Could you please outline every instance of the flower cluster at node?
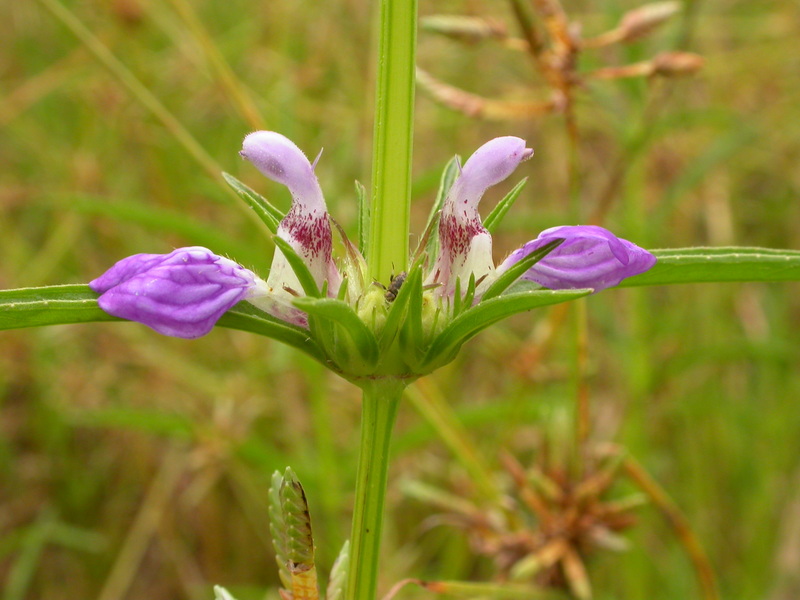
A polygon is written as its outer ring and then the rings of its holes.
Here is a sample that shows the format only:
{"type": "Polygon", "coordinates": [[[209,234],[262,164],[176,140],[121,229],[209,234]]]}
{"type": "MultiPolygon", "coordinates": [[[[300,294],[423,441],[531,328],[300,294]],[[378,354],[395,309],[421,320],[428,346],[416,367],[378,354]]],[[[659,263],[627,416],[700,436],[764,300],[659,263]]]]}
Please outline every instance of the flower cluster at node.
{"type": "Polygon", "coordinates": [[[508,178],[520,163],[534,154],[519,137],[498,137],[481,146],[462,166],[457,163],[449,190],[444,190],[438,221],[429,226],[436,244],[422,248],[408,273],[399,274],[388,293],[367,279],[367,262],[339,227],[345,252],[337,261],[333,255],[333,230],[320,185],[314,172],[315,166],[294,143],[276,132],[259,131],[246,136],[241,155],[271,180],[286,186],[292,194],[291,208],[285,215],[243,184],[226,176],[240,196],[265,207],[262,217],[275,234],[276,249],[270,271],[265,281],[251,271],[202,247],[181,248],[165,255],[140,254],[123,259],[89,286],[100,295],[99,306],[110,315],[142,323],[169,336],[192,338],[207,334],[222,315],[243,300],[252,304],[268,319],[299,331],[323,349],[321,356],[347,374],[342,356],[355,357],[356,371],[371,374],[394,343],[404,346],[417,358],[400,360],[403,369],[419,374],[437,361],[432,353],[452,354],[468,337],[506,315],[600,291],[651,268],[657,259],[649,252],[597,226],[562,226],[546,230],[495,266],[492,254],[492,238],[477,209],[485,190],[508,178]],[[540,285],[540,292],[527,286],[525,292],[515,292],[511,285],[521,279],[540,285]],[[498,307],[485,316],[478,308],[492,302],[498,307]],[[315,326],[316,320],[329,326],[315,326]]]}

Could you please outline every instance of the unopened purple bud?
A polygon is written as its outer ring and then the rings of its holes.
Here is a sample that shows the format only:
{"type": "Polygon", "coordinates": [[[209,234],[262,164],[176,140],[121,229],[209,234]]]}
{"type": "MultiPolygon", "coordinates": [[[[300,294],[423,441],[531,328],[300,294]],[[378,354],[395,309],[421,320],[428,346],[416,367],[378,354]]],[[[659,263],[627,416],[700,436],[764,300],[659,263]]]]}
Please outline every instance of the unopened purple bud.
{"type": "Polygon", "coordinates": [[[255,289],[260,281],[253,273],[227,258],[221,257],[202,247],[178,248],[168,255],[138,254],[122,259],[104,274],[90,283],[90,288],[101,295],[98,302],[102,309],[113,316],[142,323],[165,335],[184,338],[195,338],[207,334],[223,314],[255,289]]]}
{"type": "Polygon", "coordinates": [[[606,229],[596,226],[560,226],[544,230],[536,240],[530,241],[514,252],[502,263],[498,270],[503,271],[529,254],[556,239],[565,239],[562,243],[524,274],[521,279],[533,281],[549,289],[570,289],[593,288],[595,292],[618,285],[623,279],[645,272],[655,265],[657,259],[650,252],[625,239],[619,238],[606,229]]]}

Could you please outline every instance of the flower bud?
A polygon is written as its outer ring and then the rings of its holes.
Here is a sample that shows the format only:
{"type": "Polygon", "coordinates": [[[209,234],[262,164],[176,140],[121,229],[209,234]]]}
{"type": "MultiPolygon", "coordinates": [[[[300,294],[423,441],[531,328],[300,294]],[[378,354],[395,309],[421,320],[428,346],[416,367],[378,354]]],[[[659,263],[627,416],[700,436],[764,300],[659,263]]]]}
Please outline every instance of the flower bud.
{"type": "Polygon", "coordinates": [[[253,273],[227,258],[221,257],[202,247],[188,247],[178,249],[167,255],[139,254],[122,259],[100,277],[89,283],[90,288],[101,295],[98,302],[102,309],[113,316],[142,323],[165,335],[184,338],[197,338],[209,332],[223,313],[261,287],[263,283],[253,273]]]}
{"type": "Polygon", "coordinates": [[[644,272],[655,266],[656,258],[651,253],[627,240],[615,236],[609,231],[599,226],[560,226],[544,230],[536,240],[530,241],[514,252],[503,262],[497,271],[505,271],[512,265],[553,240],[564,239],[562,243],[524,274],[521,279],[533,281],[547,288],[557,290],[591,288],[596,292],[619,284],[624,279],[644,272]]]}

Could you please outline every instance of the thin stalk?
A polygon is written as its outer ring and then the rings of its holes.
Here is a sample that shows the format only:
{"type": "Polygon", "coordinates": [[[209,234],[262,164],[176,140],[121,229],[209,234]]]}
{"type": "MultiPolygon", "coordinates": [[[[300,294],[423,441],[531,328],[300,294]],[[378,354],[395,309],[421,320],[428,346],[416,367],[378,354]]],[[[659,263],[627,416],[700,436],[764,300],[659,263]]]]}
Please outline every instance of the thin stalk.
{"type": "Polygon", "coordinates": [[[407,269],[411,181],[411,165],[413,130],[417,0],[381,0],[380,17],[380,29],[372,174],[372,204],[368,256],[370,278],[388,283],[392,275],[407,269]]]}
{"type": "Polygon", "coordinates": [[[626,457],[623,464],[628,475],[647,495],[665,517],[668,523],[673,529],[691,562],[696,574],[701,593],[701,597],[705,600],[721,600],[715,574],[708,557],[686,518],[675,503],[666,492],[650,474],[636,461],[631,457],[626,457]]]}
{"type": "Polygon", "coordinates": [[[399,401],[406,386],[405,380],[385,378],[362,382],[363,399],[360,446],[351,537],[350,567],[345,597],[348,600],[376,600],[381,534],[388,472],[390,440],[399,401]]]}

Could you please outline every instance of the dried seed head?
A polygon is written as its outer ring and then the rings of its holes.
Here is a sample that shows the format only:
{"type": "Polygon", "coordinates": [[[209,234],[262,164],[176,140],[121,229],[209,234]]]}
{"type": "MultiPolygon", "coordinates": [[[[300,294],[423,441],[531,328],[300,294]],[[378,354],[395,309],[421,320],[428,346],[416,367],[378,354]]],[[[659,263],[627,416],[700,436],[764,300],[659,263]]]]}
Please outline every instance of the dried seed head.
{"type": "Polygon", "coordinates": [[[649,34],[679,11],[681,8],[680,3],[672,1],[665,1],[644,5],[625,14],[621,20],[619,28],[621,36],[620,41],[629,42],[639,39],[649,34]]]}
{"type": "Polygon", "coordinates": [[[704,64],[704,58],[697,54],[685,52],[664,52],[659,54],[652,60],[653,70],[652,74],[668,77],[680,76],[693,74],[700,70],[704,64]]]}
{"type": "Polygon", "coordinates": [[[476,17],[452,15],[432,15],[422,19],[420,24],[424,30],[443,35],[469,43],[477,43],[487,39],[505,39],[508,34],[504,24],[495,20],[476,17]]]}

